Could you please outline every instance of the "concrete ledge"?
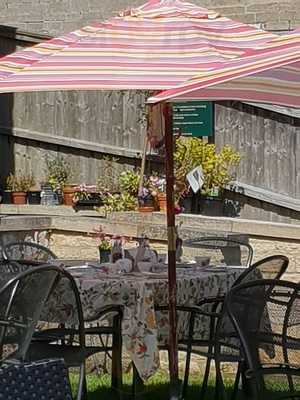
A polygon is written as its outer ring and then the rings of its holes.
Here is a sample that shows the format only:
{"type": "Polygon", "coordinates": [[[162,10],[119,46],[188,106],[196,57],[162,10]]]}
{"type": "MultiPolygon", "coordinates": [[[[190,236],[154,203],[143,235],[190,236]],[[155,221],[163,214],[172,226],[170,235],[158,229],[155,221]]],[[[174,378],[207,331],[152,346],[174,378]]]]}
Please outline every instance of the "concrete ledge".
{"type": "Polygon", "coordinates": [[[0,215],[0,232],[21,231],[43,230],[47,230],[51,228],[51,217],[29,216],[10,216],[8,217],[0,215]]]}
{"type": "Polygon", "coordinates": [[[34,215],[61,216],[65,217],[66,216],[89,216],[101,218],[104,217],[98,211],[91,209],[81,210],[75,211],[73,207],[64,205],[56,206],[31,205],[24,205],[4,204],[0,204],[0,214],[11,215],[34,215]]]}
{"type": "MultiPolygon", "coordinates": [[[[108,233],[115,234],[125,234],[133,237],[146,235],[151,239],[164,241],[166,238],[166,215],[158,212],[152,213],[126,212],[115,213],[109,214],[106,219],[96,211],[92,210],[88,210],[76,213],[71,207],[63,206],[54,206],[50,207],[25,205],[26,206],[0,205],[0,230],[3,231],[39,229],[49,229],[65,231],[84,232],[91,232],[97,226],[102,225],[104,230],[108,233]]],[[[253,237],[277,238],[279,239],[300,240],[300,225],[279,223],[264,221],[256,221],[238,218],[216,217],[208,217],[200,215],[180,214],[176,219],[177,224],[182,223],[180,231],[183,238],[190,238],[199,236],[205,234],[246,234],[253,237]]]]}
{"type": "MultiPolygon", "coordinates": [[[[241,233],[253,236],[259,236],[300,240],[300,225],[279,223],[266,221],[257,221],[237,218],[219,217],[209,217],[200,215],[188,214],[180,214],[176,219],[177,224],[182,222],[182,226],[181,231],[186,229],[198,232],[200,236],[204,232],[225,232],[235,234],[241,233]]],[[[119,222],[131,221],[139,225],[143,224],[144,225],[148,224],[166,226],[166,216],[161,213],[144,214],[126,212],[128,213],[111,213],[107,218],[111,221],[121,221],[119,222]]]]}

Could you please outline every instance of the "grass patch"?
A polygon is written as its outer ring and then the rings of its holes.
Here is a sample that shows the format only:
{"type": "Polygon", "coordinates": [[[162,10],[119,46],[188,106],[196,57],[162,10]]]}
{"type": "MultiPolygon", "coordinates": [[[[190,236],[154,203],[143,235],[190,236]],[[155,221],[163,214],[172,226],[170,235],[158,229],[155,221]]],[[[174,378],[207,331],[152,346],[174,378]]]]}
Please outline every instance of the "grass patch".
{"type": "MultiPolygon", "coordinates": [[[[169,397],[169,384],[168,375],[159,371],[141,388],[138,389],[138,393],[137,400],[167,400],[169,397]]],[[[108,375],[96,376],[98,375],[89,374],[87,378],[89,395],[87,400],[119,400],[118,393],[110,388],[110,376],[108,375]]],[[[285,392],[286,387],[280,379],[275,378],[270,385],[270,391],[268,395],[264,396],[264,400],[273,400],[282,396],[285,392]]],[[[192,375],[190,382],[187,396],[185,400],[198,400],[200,392],[200,378],[192,375]]],[[[131,399],[132,397],[131,387],[132,379],[129,374],[125,374],[123,381],[124,383],[122,392],[124,400],[131,399]]],[[[214,400],[214,381],[210,381],[206,398],[208,400],[214,400]]],[[[233,380],[229,378],[225,380],[226,393],[229,399],[233,384],[233,380]]],[[[76,388],[76,380],[74,375],[72,374],[71,379],[72,388],[76,388]]],[[[237,399],[241,400],[243,399],[242,392],[237,399]]]]}

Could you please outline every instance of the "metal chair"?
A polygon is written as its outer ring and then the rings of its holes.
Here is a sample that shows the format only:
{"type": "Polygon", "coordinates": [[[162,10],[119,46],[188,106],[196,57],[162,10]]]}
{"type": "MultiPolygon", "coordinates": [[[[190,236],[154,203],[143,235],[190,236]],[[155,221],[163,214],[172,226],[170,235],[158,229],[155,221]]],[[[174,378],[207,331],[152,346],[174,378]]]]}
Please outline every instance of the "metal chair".
{"type": "Polygon", "coordinates": [[[1,361],[12,356],[20,360],[24,360],[28,348],[43,307],[56,279],[60,272],[59,268],[50,266],[44,269],[38,268],[33,270],[29,270],[16,275],[9,277],[0,289],[0,339],[1,361]],[[8,343],[13,351],[11,354],[3,349],[8,343]]]}
{"type": "MultiPolygon", "coordinates": [[[[56,279],[60,275],[61,271],[58,267],[50,266],[28,270],[9,279],[0,287],[0,372],[2,385],[5,381],[7,383],[3,387],[6,398],[14,398],[17,392],[27,391],[30,393],[43,391],[39,383],[34,380],[29,371],[37,367],[31,365],[25,364],[27,352],[38,320],[43,307],[56,279]],[[18,382],[24,384],[23,390],[16,386],[18,382]],[[32,379],[30,385],[26,386],[28,377],[32,379]]],[[[70,398],[69,386],[64,380],[64,376],[56,381],[61,383],[59,390],[64,389],[65,398],[70,398]]],[[[51,399],[62,398],[62,393],[59,393],[53,386],[51,399]]],[[[45,373],[47,372],[46,361],[44,361],[43,366],[45,373]]],[[[7,273],[12,273],[11,267],[7,273]]],[[[60,368],[60,372],[64,372],[63,368],[60,368]]],[[[54,359],[51,365],[55,364],[54,359]]],[[[48,371],[50,376],[52,371],[48,371]]]]}
{"type": "Polygon", "coordinates": [[[22,241],[12,242],[7,244],[3,246],[2,250],[3,258],[7,260],[22,261],[20,260],[31,261],[37,261],[47,263],[57,258],[55,254],[50,250],[46,247],[34,242],[22,241]]]}
{"type": "MultiPolygon", "coordinates": [[[[86,338],[91,344],[89,347],[90,351],[94,348],[94,352],[88,354],[88,357],[100,352],[104,352],[112,360],[111,375],[111,383],[113,388],[120,392],[122,385],[122,337],[121,326],[123,314],[123,308],[117,304],[104,307],[95,314],[91,314],[84,321],[84,334],[86,338]],[[107,326],[97,324],[97,326],[89,326],[94,322],[107,317],[111,317],[111,323],[107,326]],[[99,346],[94,339],[95,337],[99,338],[101,346],[99,346]],[[111,336],[111,345],[107,342],[111,336]]],[[[61,324],[54,328],[51,322],[52,328],[45,328],[45,324],[41,324],[41,328],[36,329],[33,335],[33,343],[39,343],[36,345],[42,347],[42,344],[59,343],[75,343],[75,339],[78,335],[78,326],[75,327],[62,317],[65,323],[61,324]],[[64,327],[68,324],[68,328],[64,327]]],[[[4,261],[0,262],[0,284],[6,281],[17,274],[32,268],[43,267],[48,265],[37,261],[19,260],[18,262],[14,261],[4,261]]],[[[57,287],[52,290],[52,299],[57,299],[56,303],[59,302],[60,296],[59,292],[61,288],[57,287]]],[[[62,305],[57,303],[52,311],[53,320],[55,320],[56,314],[62,305]]],[[[74,291],[74,286],[64,288],[71,296],[74,291]]],[[[76,306],[78,300],[70,298],[69,305],[76,306]]],[[[67,268],[62,269],[67,272],[67,268]]],[[[49,308],[47,304],[45,308],[49,308]]],[[[67,282],[64,282],[65,287],[67,282]]]]}
{"type": "Polygon", "coordinates": [[[292,282],[267,279],[243,283],[232,288],[225,301],[225,308],[238,334],[242,349],[241,353],[244,373],[244,389],[247,396],[252,399],[261,399],[266,398],[266,378],[272,376],[284,376],[287,381],[290,394],[296,396],[296,391],[293,379],[300,376],[300,285],[292,282]]]}
{"type": "Polygon", "coordinates": [[[231,265],[233,266],[237,265],[250,266],[252,261],[253,255],[253,249],[249,243],[243,242],[238,240],[221,237],[200,237],[202,238],[192,239],[184,241],[184,247],[191,247],[197,249],[201,249],[200,256],[205,256],[210,258],[210,263],[214,265],[221,264],[231,265]]]}
{"type": "MultiPolygon", "coordinates": [[[[204,399],[206,393],[212,360],[214,360],[216,365],[216,393],[222,390],[221,362],[228,362],[239,363],[240,359],[240,346],[238,341],[235,337],[232,344],[227,338],[232,336],[233,327],[227,314],[223,309],[223,305],[225,296],[219,296],[205,299],[195,306],[177,306],[177,313],[184,313],[186,318],[188,318],[188,329],[184,338],[179,338],[179,350],[186,352],[186,360],[184,376],[182,388],[182,395],[185,396],[187,390],[191,357],[192,354],[196,354],[206,357],[206,366],[201,389],[200,398],[204,399]],[[216,361],[216,348],[219,348],[219,342],[223,344],[216,361]],[[201,330],[201,334],[197,338],[197,327],[207,327],[201,330]]],[[[238,277],[233,286],[245,282],[256,280],[265,277],[279,279],[286,270],[288,266],[289,261],[287,257],[280,255],[277,255],[268,257],[257,262],[247,269],[238,277]]],[[[236,396],[241,372],[241,367],[239,364],[234,385],[233,398],[236,396]]],[[[167,311],[167,306],[156,307],[156,311],[167,311]]]]}
{"type": "MultiPolygon", "coordinates": [[[[44,305],[44,308],[40,318],[42,320],[46,315],[55,318],[56,315],[67,307],[72,319],[76,321],[76,329],[67,328],[49,329],[45,331],[46,336],[38,337],[38,334],[31,342],[26,355],[26,360],[31,362],[47,358],[64,358],[67,368],[76,367],[80,368],[77,396],[77,400],[86,396],[87,391],[86,387],[85,364],[86,359],[94,354],[107,350],[102,346],[87,346],[85,342],[85,331],[82,307],[80,296],[75,280],[65,269],[59,268],[60,272],[44,305]],[[66,290],[68,294],[68,304],[60,304],[60,298],[56,298],[57,291],[64,291],[66,290]],[[75,334],[78,339],[75,341],[66,339],[69,337],[73,338],[75,334]]],[[[32,268],[32,272],[36,270],[44,271],[51,266],[44,264],[43,266],[32,268]]]]}

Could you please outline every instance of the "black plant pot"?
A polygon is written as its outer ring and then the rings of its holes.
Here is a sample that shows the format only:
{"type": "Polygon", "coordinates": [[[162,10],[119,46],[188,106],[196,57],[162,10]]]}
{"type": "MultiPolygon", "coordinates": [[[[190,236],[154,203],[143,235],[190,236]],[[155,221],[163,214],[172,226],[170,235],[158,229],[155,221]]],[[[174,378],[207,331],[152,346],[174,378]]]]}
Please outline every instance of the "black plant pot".
{"type": "Polygon", "coordinates": [[[4,204],[12,204],[12,192],[10,191],[4,191],[1,193],[2,199],[1,203],[4,204]]]}
{"type": "Polygon", "coordinates": [[[190,213],[197,214],[200,212],[200,206],[199,201],[200,197],[199,193],[190,193],[186,196],[181,198],[180,201],[180,206],[183,207],[183,212],[185,213],[192,214],[190,213]]]}
{"type": "Polygon", "coordinates": [[[99,193],[90,193],[89,195],[89,199],[80,200],[76,202],[76,207],[91,207],[96,206],[98,207],[102,205],[103,204],[101,196],[99,193]]]}
{"type": "Polygon", "coordinates": [[[41,202],[41,191],[29,191],[27,195],[28,203],[33,205],[34,204],[40,204],[41,202]]]}
{"type": "Polygon", "coordinates": [[[202,215],[211,216],[224,216],[224,201],[222,198],[212,197],[200,197],[200,202],[199,200],[200,208],[200,212],[202,215]]]}
{"type": "Polygon", "coordinates": [[[139,197],[138,196],[138,201],[139,207],[154,207],[154,200],[152,196],[150,197],[145,197],[147,198],[139,197]]]}
{"type": "Polygon", "coordinates": [[[61,205],[63,204],[63,193],[61,189],[57,189],[55,192],[57,196],[58,204],[61,205]]]}

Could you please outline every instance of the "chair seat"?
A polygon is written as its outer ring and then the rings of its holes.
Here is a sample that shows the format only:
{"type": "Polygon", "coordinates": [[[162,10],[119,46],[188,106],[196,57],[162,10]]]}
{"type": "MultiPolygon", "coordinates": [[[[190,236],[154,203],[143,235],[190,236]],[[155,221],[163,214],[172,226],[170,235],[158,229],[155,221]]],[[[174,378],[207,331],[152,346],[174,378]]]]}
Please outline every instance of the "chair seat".
{"type": "Polygon", "coordinates": [[[84,361],[87,358],[94,354],[107,351],[107,347],[96,346],[88,347],[83,348],[79,346],[67,345],[61,345],[45,343],[36,342],[32,342],[30,346],[26,355],[26,360],[31,361],[37,361],[42,359],[51,358],[64,358],[67,367],[76,367],[81,365],[84,361]]]}

